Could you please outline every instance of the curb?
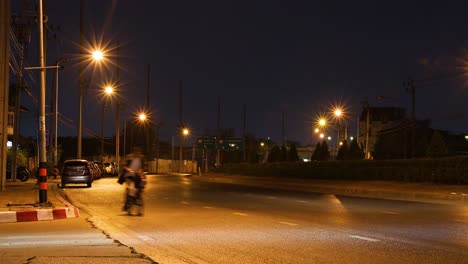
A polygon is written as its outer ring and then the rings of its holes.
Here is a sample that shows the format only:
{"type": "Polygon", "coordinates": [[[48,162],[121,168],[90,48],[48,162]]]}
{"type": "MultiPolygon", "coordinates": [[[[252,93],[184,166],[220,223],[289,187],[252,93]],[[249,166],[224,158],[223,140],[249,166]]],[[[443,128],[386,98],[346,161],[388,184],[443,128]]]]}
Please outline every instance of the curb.
{"type": "Polygon", "coordinates": [[[77,218],[80,216],[78,208],[74,206],[62,197],[60,194],[56,193],[55,198],[67,207],[61,208],[43,208],[31,210],[0,211],[0,223],[28,222],[37,221],[46,221],[63,219],[72,218],[77,218]]]}
{"type": "Polygon", "coordinates": [[[69,208],[46,209],[28,210],[14,211],[0,212],[0,223],[20,222],[39,221],[55,220],[62,219],[71,218],[75,218],[79,217],[79,212],[78,208],[74,207],[67,207],[69,208]]]}

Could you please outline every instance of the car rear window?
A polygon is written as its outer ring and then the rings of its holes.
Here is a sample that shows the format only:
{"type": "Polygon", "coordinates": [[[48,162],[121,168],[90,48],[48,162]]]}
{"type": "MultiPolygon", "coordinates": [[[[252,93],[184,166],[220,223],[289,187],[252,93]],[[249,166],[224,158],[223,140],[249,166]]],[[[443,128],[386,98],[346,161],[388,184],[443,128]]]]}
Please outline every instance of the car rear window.
{"type": "Polygon", "coordinates": [[[76,161],[71,161],[69,162],[65,162],[64,166],[85,166],[86,164],[86,162],[76,161]]]}

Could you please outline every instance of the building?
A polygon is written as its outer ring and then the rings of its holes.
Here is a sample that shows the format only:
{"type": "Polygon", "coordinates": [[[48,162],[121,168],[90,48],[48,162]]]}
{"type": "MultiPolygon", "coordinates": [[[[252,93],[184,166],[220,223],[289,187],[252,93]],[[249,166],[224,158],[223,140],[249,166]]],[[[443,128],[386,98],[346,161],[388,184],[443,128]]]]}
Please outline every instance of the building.
{"type": "Polygon", "coordinates": [[[400,121],[404,120],[406,116],[406,112],[404,108],[392,107],[367,107],[369,108],[364,108],[360,115],[359,121],[359,125],[358,142],[363,150],[367,152],[365,156],[369,159],[372,159],[372,153],[374,152],[374,148],[377,141],[377,137],[380,131],[384,128],[388,128],[388,125],[396,121],[400,121]],[[368,145],[366,141],[367,135],[369,133],[369,140],[368,145]]]}

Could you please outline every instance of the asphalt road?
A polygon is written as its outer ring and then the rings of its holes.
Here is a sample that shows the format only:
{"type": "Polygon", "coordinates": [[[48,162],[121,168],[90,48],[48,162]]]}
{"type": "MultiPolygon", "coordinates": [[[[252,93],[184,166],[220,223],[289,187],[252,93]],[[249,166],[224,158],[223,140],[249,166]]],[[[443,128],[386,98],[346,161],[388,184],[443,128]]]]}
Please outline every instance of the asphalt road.
{"type": "Polygon", "coordinates": [[[129,216],[122,211],[124,187],[116,183],[116,178],[105,178],[94,182],[92,188],[83,188],[71,185],[62,191],[73,203],[89,213],[91,222],[109,236],[160,263],[468,263],[468,207],[459,205],[446,205],[359,198],[297,192],[200,181],[196,177],[150,176],[144,195],[144,216],[129,216]]]}

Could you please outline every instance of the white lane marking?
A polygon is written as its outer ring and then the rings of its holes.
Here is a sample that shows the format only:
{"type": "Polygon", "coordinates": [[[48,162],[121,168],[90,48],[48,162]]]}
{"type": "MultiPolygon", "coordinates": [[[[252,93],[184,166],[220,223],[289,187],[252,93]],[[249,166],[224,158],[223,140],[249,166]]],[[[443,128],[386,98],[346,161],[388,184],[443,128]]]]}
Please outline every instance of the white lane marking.
{"type": "Polygon", "coordinates": [[[166,197],[163,199],[167,200],[170,198],[166,197]]]}
{"type": "Polygon", "coordinates": [[[181,201],[183,202],[179,202],[182,204],[189,204],[189,202],[181,201]]]}
{"type": "Polygon", "coordinates": [[[247,216],[247,214],[236,212],[232,214],[243,216],[247,216]]]}
{"type": "Polygon", "coordinates": [[[150,238],[152,237],[144,236],[137,236],[140,238],[145,241],[154,241],[154,239],[150,238]]]}
{"type": "Polygon", "coordinates": [[[297,202],[303,203],[307,203],[307,201],[303,200],[297,200],[297,202]]]}
{"type": "Polygon", "coordinates": [[[468,221],[459,219],[455,219],[453,220],[457,222],[468,223],[468,221]]]}
{"type": "Polygon", "coordinates": [[[390,211],[378,211],[381,213],[386,214],[398,215],[401,213],[390,211]]]}
{"type": "Polygon", "coordinates": [[[372,242],[378,242],[381,240],[366,237],[357,235],[352,235],[349,237],[354,238],[367,241],[372,242]]]}
{"type": "Polygon", "coordinates": [[[243,195],[247,196],[251,196],[253,194],[247,193],[243,195]]]}
{"type": "Polygon", "coordinates": [[[279,223],[291,226],[298,226],[298,224],[287,222],[279,222],[279,223]]]}
{"type": "Polygon", "coordinates": [[[213,207],[208,206],[204,206],[203,208],[208,209],[212,209],[213,207]]]}
{"type": "Polygon", "coordinates": [[[267,197],[270,199],[276,199],[278,197],[269,196],[271,197],[267,197]]]}

